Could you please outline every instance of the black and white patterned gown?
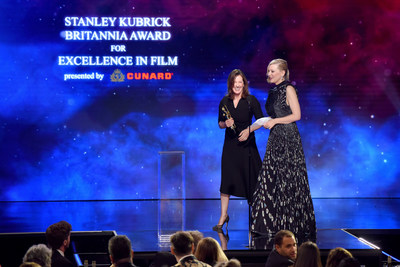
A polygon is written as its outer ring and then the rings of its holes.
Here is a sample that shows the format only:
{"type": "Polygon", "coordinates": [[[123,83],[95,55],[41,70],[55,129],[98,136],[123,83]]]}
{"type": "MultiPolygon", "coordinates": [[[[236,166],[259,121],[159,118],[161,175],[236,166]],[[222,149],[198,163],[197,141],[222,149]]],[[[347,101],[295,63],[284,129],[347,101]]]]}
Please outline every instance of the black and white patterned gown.
{"type": "MultiPolygon", "coordinates": [[[[316,229],[314,210],[309,187],[305,159],[300,136],[296,123],[294,122],[289,124],[277,124],[271,129],[267,144],[266,152],[258,178],[256,188],[253,195],[252,208],[251,212],[252,216],[251,231],[257,233],[273,235],[280,230],[291,230],[296,236],[315,241],[316,229]]],[[[291,83],[284,81],[270,90],[266,104],[266,110],[269,116],[273,118],[284,117],[292,113],[290,108],[286,103],[286,88],[291,83]]]]}

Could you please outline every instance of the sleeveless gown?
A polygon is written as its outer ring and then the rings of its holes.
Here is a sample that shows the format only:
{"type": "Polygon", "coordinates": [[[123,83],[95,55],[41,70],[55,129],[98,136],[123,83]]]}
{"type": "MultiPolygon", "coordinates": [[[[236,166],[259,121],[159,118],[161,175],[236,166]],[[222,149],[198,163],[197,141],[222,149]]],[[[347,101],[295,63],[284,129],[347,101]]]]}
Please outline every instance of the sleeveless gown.
{"type": "MultiPolygon", "coordinates": [[[[272,236],[280,230],[291,230],[299,239],[306,240],[313,240],[315,243],[316,235],[316,227],[314,210],[309,187],[305,159],[300,136],[296,123],[295,122],[288,124],[277,124],[271,129],[267,144],[266,152],[258,178],[256,187],[253,197],[251,215],[252,215],[251,230],[254,233],[272,236]]],[[[285,81],[270,90],[266,104],[266,110],[269,116],[273,118],[284,117],[292,113],[290,108],[286,103],[286,88],[290,83],[285,81]]]]}

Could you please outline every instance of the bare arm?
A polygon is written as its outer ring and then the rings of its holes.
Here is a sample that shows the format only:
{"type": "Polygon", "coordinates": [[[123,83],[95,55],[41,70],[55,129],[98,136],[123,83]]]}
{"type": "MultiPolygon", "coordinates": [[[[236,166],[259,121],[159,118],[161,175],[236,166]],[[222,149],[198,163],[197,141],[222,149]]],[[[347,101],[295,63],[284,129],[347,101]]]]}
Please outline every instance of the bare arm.
{"type": "Polygon", "coordinates": [[[250,133],[261,128],[261,125],[256,125],[252,126],[254,125],[248,127],[247,127],[243,130],[242,131],[239,135],[239,139],[238,140],[242,142],[246,140],[249,136],[249,127],[250,127],[250,133]]]}

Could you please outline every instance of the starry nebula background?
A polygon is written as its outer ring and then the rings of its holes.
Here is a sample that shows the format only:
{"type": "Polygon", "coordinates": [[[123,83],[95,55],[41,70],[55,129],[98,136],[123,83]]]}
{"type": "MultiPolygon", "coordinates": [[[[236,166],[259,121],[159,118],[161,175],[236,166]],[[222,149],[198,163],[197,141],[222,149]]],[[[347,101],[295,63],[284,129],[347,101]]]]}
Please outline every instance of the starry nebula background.
{"type": "MultiPolygon", "coordinates": [[[[312,197],[400,197],[400,171],[398,162],[400,157],[400,88],[399,47],[400,2],[381,0],[328,1],[324,0],[264,1],[188,1],[184,0],[136,1],[120,1],[102,0],[94,2],[79,0],[66,1],[54,0],[16,1],[3,0],[0,5],[2,13],[0,17],[0,128],[0,201],[55,200],[157,199],[159,151],[185,151],[186,198],[219,198],[220,164],[224,132],[217,125],[218,104],[226,92],[226,79],[232,68],[242,69],[250,82],[250,89],[264,107],[269,88],[265,76],[268,62],[276,57],[288,60],[292,81],[298,90],[303,119],[298,122],[306,157],[312,197]],[[126,45],[128,51],[122,55],[142,55],[179,56],[179,66],[120,67],[122,72],[174,72],[172,80],[128,81],[116,84],[108,78],[116,67],[84,67],[57,66],[58,55],[116,55],[110,52],[111,41],[67,41],[62,38],[65,16],[170,17],[172,39],[165,42],[119,42],[126,45]],[[63,73],[93,72],[105,73],[105,81],[63,81],[63,73]]],[[[269,131],[261,128],[256,134],[259,151],[263,159],[269,131]]]]}

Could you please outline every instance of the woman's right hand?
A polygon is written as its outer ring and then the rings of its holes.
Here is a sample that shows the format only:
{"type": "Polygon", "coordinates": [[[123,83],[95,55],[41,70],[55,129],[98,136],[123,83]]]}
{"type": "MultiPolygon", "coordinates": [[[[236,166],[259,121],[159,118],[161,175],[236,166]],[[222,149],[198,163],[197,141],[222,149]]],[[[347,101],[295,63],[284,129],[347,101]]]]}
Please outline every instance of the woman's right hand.
{"type": "Polygon", "coordinates": [[[231,119],[227,119],[225,122],[226,127],[229,128],[233,126],[234,125],[234,121],[233,118],[229,118],[231,119]]]}
{"type": "Polygon", "coordinates": [[[276,123],[275,119],[270,119],[272,120],[268,120],[264,125],[263,124],[264,128],[268,129],[272,129],[276,124],[276,123]]]}

